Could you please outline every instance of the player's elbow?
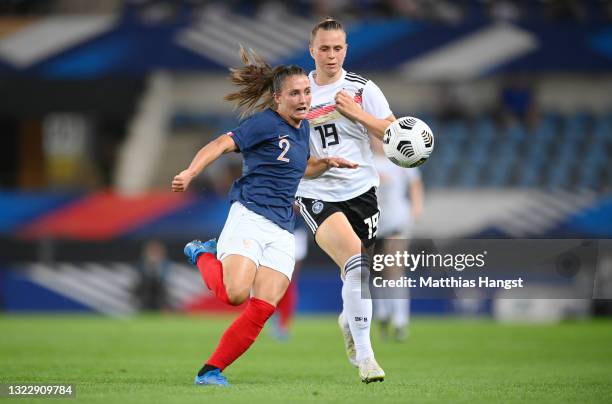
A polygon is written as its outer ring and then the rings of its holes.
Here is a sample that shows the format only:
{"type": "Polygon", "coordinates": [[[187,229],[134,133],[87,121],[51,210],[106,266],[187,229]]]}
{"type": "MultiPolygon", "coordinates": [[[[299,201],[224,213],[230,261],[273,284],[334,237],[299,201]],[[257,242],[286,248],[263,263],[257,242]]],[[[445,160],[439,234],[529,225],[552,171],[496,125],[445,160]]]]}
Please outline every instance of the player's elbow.
{"type": "Polygon", "coordinates": [[[219,151],[220,149],[220,154],[223,154],[237,150],[236,149],[236,145],[234,141],[231,136],[230,136],[226,134],[220,136],[216,139],[213,142],[215,146],[219,151]]]}

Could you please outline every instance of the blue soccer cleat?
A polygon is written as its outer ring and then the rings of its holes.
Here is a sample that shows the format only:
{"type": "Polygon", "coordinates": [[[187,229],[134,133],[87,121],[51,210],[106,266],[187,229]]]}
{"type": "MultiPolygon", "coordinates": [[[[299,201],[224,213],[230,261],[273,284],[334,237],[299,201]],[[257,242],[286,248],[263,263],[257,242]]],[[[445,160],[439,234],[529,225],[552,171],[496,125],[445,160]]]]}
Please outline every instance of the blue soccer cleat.
{"type": "Polygon", "coordinates": [[[201,376],[196,376],[193,384],[200,385],[208,385],[228,387],[230,386],[225,376],[221,374],[221,369],[216,369],[208,371],[201,376]]]}
{"type": "Polygon", "coordinates": [[[210,253],[216,256],[217,250],[217,244],[216,239],[212,239],[205,242],[201,242],[200,240],[193,240],[185,245],[184,250],[184,254],[187,256],[189,264],[196,265],[199,255],[203,253],[210,253]]]}

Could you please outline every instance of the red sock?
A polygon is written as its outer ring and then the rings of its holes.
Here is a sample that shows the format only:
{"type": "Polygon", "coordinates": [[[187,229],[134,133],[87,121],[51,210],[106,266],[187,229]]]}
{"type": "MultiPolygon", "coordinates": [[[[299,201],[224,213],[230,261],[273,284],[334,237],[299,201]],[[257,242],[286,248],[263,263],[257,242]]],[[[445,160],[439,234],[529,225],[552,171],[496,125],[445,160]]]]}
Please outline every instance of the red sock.
{"type": "Polygon", "coordinates": [[[223,370],[237,359],[250,347],[257,337],[264,326],[265,322],[269,319],[274,312],[275,308],[274,306],[262,300],[255,298],[250,298],[245,309],[241,314],[230,326],[223,335],[216,349],[209,359],[206,364],[214,366],[223,370]]]}
{"type": "Polygon", "coordinates": [[[203,280],[206,285],[216,296],[220,300],[230,305],[230,303],[223,280],[223,269],[222,262],[216,258],[214,254],[210,253],[201,253],[197,260],[197,266],[201,274],[203,280]]]}
{"type": "Polygon", "coordinates": [[[285,294],[277,306],[277,310],[279,318],[279,324],[280,328],[284,330],[288,330],[290,324],[294,314],[295,310],[295,306],[297,298],[297,289],[296,284],[294,279],[290,284],[285,294]]]}

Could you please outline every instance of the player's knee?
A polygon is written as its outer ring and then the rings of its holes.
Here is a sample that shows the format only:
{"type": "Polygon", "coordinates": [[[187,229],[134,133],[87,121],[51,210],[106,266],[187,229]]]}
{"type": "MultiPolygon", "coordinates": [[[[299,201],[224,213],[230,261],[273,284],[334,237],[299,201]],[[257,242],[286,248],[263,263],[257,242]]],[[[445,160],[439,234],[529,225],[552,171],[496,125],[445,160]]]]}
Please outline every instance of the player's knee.
{"type": "Polygon", "coordinates": [[[239,287],[233,286],[227,286],[226,291],[228,298],[229,303],[232,305],[237,306],[241,304],[246,301],[249,297],[250,293],[250,289],[248,288],[237,286],[239,287]]]}

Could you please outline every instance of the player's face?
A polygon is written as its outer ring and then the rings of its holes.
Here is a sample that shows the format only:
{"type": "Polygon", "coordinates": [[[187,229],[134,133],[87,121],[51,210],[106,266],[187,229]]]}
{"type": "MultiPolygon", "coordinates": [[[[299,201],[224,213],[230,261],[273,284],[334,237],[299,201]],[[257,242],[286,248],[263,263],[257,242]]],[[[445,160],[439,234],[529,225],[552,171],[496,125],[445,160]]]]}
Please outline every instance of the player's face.
{"type": "Polygon", "coordinates": [[[275,99],[278,106],[277,111],[283,118],[296,124],[305,119],[310,107],[312,98],[310,84],[308,77],[304,75],[290,75],[284,81],[280,93],[275,94],[275,99]]]}
{"type": "Polygon", "coordinates": [[[319,29],[314,37],[310,46],[310,53],[315,62],[316,68],[318,73],[327,75],[329,77],[334,77],[340,73],[347,52],[346,36],[345,32],[341,30],[325,30],[319,29]]]}

